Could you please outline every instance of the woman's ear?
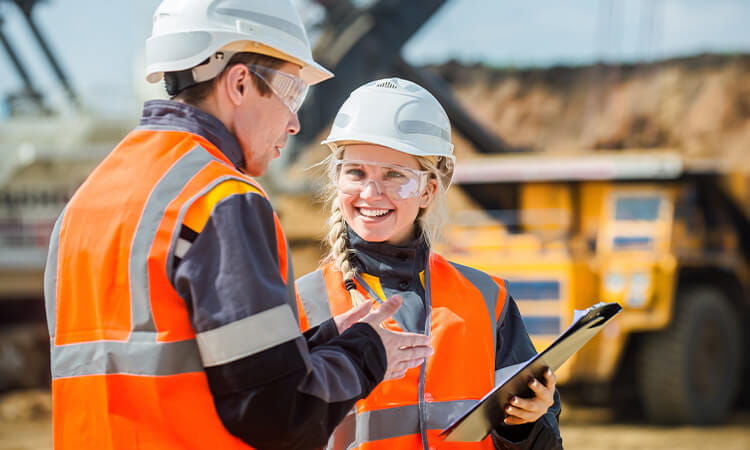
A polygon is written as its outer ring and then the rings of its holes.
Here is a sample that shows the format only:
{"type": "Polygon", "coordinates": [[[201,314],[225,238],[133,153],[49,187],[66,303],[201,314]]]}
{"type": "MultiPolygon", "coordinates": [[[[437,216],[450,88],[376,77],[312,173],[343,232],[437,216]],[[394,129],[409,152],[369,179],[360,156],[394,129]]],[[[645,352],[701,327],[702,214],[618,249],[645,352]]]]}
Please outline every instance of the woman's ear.
{"type": "Polygon", "coordinates": [[[421,208],[425,208],[429,206],[431,202],[434,198],[438,188],[437,182],[434,178],[430,178],[426,186],[425,190],[420,197],[420,201],[419,206],[421,208]]]}

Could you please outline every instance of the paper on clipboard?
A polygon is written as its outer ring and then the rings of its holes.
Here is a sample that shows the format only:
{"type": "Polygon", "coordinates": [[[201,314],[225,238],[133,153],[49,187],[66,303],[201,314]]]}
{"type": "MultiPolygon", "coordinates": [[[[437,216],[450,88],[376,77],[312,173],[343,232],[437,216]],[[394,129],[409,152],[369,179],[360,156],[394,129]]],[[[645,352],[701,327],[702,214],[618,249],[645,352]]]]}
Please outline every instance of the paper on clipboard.
{"type": "Polygon", "coordinates": [[[530,397],[532,393],[527,384],[531,376],[541,379],[544,371],[547,367],[555,371],[597,333],[610,320],[623,309],[618,303],[599,303],[581,311],[575,311],[572,324],[547,348],[525,362],[501,369],[496,376],[496,386],[477,403],[442,432],[441,436],[447,441],[465,441],[474,442],[483,440],[495,426],[501,424],[505,416],[502,405],[508,405],[511,396],[530,397]]]}

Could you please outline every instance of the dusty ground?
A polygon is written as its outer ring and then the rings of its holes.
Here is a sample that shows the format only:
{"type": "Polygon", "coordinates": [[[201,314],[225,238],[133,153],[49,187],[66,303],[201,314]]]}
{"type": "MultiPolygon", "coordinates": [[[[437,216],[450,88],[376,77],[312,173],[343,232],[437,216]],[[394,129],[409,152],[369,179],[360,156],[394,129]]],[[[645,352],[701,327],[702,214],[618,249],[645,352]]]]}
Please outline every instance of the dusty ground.
{"type": "MultiPolygon", "coordinates": [[[[745,450],[750,449],[750,412],[739,412],[732,416],[728,424],[722,426],[705,428],[687,427],[657,427],[635,423],[625,424],[613,423],[609,412],[605,409],[583,409],[566,407],[562,420],[562,432],[566,449],[602,449],[613,450],[636,449],[702,449],[745,450]]],[[[43,450],[52,449],[49,413],[49,396],[46,392],[28,391],[0,397],[0,450],[43,450]]]]}

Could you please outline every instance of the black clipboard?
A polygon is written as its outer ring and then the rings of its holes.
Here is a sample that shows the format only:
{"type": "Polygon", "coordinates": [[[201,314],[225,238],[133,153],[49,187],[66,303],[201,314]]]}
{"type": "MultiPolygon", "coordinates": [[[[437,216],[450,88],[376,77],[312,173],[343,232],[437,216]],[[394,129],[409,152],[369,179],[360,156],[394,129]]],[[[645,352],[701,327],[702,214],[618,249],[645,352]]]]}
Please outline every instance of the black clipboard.
{"type": "Polygon", "coordinates": [[[496,377],[501,380],[491,391],[439,434],[447,441],[477,442],[484,439],[494,427],[502,423],[505,415],[502,405],[507,405],[512,396],[529,397],[533,394],[527,384],[532,376],[543,381],[543,372],[548,367],[555,371],[597,333],[601,328],[623,309],[618,303],[599,303],[581,311],[575,311],[573,322],[550,346],[527,361],[519,364],[501,369],[496,377]]]}

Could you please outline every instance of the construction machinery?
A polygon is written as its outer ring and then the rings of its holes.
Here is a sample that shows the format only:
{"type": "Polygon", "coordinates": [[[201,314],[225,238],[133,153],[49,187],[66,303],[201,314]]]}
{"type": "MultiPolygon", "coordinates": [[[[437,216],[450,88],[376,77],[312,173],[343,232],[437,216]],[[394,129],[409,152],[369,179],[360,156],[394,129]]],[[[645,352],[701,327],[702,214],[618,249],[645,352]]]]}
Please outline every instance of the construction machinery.
{"type": "Polygon", "coordinates": [[[71,195],[95,166],[134,124],[135,120],[106,119],[84,108],[57,58],[34,20],[33,11],[40,0],[0,0],[0,6],[14,9],[23,20],[45,60],[43,66],[53,73],[65,98],[63,111],[51,104],[49,90],[41,90],[34,84],[27,55],[22,55],[11,38],[3,29],[4,12],[10,9],[0,9],[0,42],[21,84],[20,88],[3,99],[7,116],[0,121],[0,257],[0,392],[15,388],[43,386],[49,381],[49,338],[44,324],[43,275],[50,233],[55,220],[71,195]]]}
{"type": "MultiPolygon", "coordinates": [[[[264,184],[273,191],[284,191],[290,183],[274,183],[304,150],[317,142],[348,94],[362,83],[389,75],[411,79],[431,91],[446,109],[455,130],[479,152],[476,161],[458,165],[456,183],[477,208],[456,218],[448,229],[442,250],[447,257],[507,278],[537,347],[545,347],[572,319],[573,312],[601,300],[620,302],[626,310],[557,374],[572,399],[577,390],[581,399],[602,401],[628,394],[626,387],[634,386],[650,418],[663,422],[711,423],[720,421],[735,400],[738,382],[749,378],[740,363],[750,345],[739,324],[748,319],[749,208],[744,205],[745,180],[704,162],[686,161],[677,153],[622,151],[616,153],[555,157],[520,152],[480,125],[453,96],[449,87],[431,71],[411,66],[400,56],[401,48],[446,0],[376,0],[354,4],[349,0],[316,0],[326,11],[314,57],[336,73],[336,78],[313,88],[300,113],[302,129],[264,184]]],[[[42,279],[49,230],[68,197],[135,121],[104,120],[85,111],[33,22],[32,10],[39,0],[0,0],[20,8],[73,107],[71,115],[56,114],[33,83],[21,59],[0,27],[0,39],[25,87],[6,101],[10,116],[0,124],[0,249],[0,331],[27,330],[26,322],[43,320],[42,279]]],[[[39,365],[28,360],[32,352],[17,343],[33,341],[15,333],[13,340],[0,336],[0,390],[19,386],[39,365]]],[[[46,362],[47,343],[39,353],[46,362]]]]}
{"type": "Polygon", "coordinates": [[[600,301],[618,302],[625,308],[618,318],[566,363],[557,373],[559,383],[567,387],[566,399],[594,403],[638,400],[650,421],[660,423],[714,424],[722,421],[737,401],[748,374],[748,337],[744,324],[750,317],[750,204],[746,197],[747,180],[710,161],[689,161],[676,152],[652,150],[647,152],[623,150],[570,156],[530,155],[481,156],[457,165],[455,180],[477,203],[478,209],[458,214],[448,228],[442,252],[448,258],[506,278],[537,349],[545,348],[571,321],[575,312],[600,301]]]}

